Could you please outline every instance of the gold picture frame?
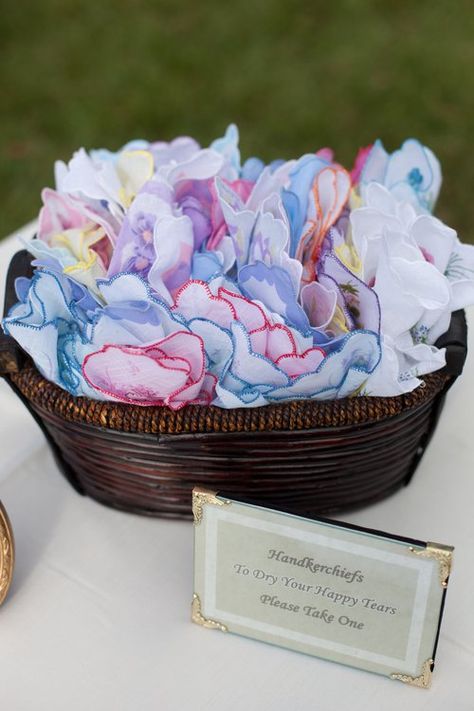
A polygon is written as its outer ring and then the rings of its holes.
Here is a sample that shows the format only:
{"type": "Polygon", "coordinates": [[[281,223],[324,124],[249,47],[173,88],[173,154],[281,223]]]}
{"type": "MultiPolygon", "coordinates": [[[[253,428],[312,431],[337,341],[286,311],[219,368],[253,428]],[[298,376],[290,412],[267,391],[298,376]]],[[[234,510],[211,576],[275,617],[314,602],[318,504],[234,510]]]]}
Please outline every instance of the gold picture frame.
{"type": "Polygon", "coordinates": [[[0,605],[2,605],[8,594],[12,582],[15,560],[15,552],[13,532],[11,524],[6,511],[2,503],[0,501],[0,605]]]}

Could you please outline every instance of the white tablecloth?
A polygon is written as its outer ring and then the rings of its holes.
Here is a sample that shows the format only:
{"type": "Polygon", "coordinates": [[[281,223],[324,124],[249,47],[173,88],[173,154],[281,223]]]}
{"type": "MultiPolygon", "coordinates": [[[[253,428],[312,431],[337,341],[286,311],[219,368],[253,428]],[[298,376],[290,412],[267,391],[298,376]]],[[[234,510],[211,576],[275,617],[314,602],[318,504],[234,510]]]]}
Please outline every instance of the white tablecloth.
{"type": "MultiPolygon", "coordinates": [[[[342,518],[347,521],[412,537],[455,545],[456,549],[431,690],[421,690],[374,675],[238,637],[204,629],[191,623],[193,529],[190,523],[149,519],[113,511],[75,493],[59,472],[37,426],[4,383],[0,381],[0,495],[10,515],[16,535],[17,565],[11,593],[0,613],[0,707],[2,711],[178,711],[197,710],[350,711],[440,710],[474,711],[474,494],[472,405],[474,392],[474,361],[471,354],[462,378],[452,389],[436,436],[410,486],[383,502],[342,518]]],[[[15,239],[0,242],[0,272],[3,279],[9,257],[19,245],[15,239]]]]}

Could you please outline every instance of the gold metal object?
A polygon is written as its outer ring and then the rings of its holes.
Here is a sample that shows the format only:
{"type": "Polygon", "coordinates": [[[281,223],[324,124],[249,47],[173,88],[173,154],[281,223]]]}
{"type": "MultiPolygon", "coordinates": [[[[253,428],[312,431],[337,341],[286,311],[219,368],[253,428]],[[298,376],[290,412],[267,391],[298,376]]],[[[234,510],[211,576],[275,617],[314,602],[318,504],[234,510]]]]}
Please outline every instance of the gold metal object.
{"type": "Polygon", "coordinates": [[[214,491],[207,490],[200,487],[195,487],[193,490],[192,507],[194,518],[194,524],[199,525],[203,517],[203,508],[204,504],[209,504],[219,506],[229,505],[231,502],[227,500],[219,499],[214,491]]]}
{"type": "Polygon", "coordinates": [[[452,566],[453,547],[428,541],[425,549],[418,549],[411,546],[408,548],[411,552],[420,557],[428,558],[432,558],[438,561],[439,565],[439,580],[443,588],[446,588],[448,584],[447,579],[448,581],[452,566]]]}
{"type": "Polygon", "coordinates": [[[199,596],[194,592],[192,603],[192,614],[191,618],[193,622],[206,628],[211,629],[217,629],[223,632],[227,632],[228,628],[223,624],[217,621],[210,619],[205,618],[202,614],[201,607],[201,602],[199,596]]]}
{"type": "Polygon", "coordinates": [[[392,679],[401,681],[410,685],[422,688],[429,688],[431,683],[432,669],[434,663],[434,659],[429,659],[424,662],[421,675],[416,677],[413,677],[409,675],[397,673],[392,673],[391,676],[392,679]]]}
{"type": "Polygon", "coordinates": [[[14,541],[12,528],[7,514],[4,508],[0,501],[0,605],[3,603],[7,595],[13,578],[14,562],[14,541]]]}

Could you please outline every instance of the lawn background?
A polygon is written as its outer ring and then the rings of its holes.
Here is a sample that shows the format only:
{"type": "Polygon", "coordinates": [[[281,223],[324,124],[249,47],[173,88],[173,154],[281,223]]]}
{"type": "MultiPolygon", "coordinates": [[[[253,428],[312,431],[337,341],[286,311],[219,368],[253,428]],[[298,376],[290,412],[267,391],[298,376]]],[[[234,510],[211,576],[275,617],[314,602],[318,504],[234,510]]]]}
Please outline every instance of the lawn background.
{"type": "Polygon", "coordinates": [[[256,154],[266,159],[297,156],[325,145],[335,147],[339,161],[351,163],[357,148],[380,137],[391,151],[407,137],[415,136],[431,147],[442,160],[445,179],[437,214],[458,230],[463,240],[474,242],[471,189],[474,183],[472,140],[474,124],[474,7],[473,1],[340,0],[290,2],[281,0],[185,1],[101,0],[80,3],[70,0],[0,0],[0,98],[0,177],[2,192],[0,236],[6,235],[38,214],[41,187],[53,184],[53,161],[57,158],[67,159],[78,146],[117,148],[133,137],[166,140],[183,133],[194,135],[204,144],[221,134],[231,120],[239,124],[243,157],[256,154]]]}

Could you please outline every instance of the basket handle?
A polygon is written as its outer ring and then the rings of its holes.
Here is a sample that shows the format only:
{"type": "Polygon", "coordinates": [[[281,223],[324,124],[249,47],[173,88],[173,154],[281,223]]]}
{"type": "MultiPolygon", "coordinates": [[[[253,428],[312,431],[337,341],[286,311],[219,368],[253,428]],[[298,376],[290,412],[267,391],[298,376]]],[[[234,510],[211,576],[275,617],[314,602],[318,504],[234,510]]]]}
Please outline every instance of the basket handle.
{"type": "Polygon", "coordinates": [[[446,365],[444,371],[449,375],[455,377],[461,375],[467,355],[467,324],[464,310],[458,310],[452,313],[450,325],[448,331],[439,338],[434,345],[439,348],[446,348],[446,365]]]}
{"type": "MultiPolygon", "coordinates": [[[[32,258],[31,254],[26,250],[21,250],[14,255],[11,259],[7,274],[4,307],[4,316],[6,316],[13,305],[17,302],[17,298],[15,290],[15,280],[21,276],[31,277],[33,273],[31,264],[32,258]]],[[[4,376],[19,371],[25,359],[25,354],[16,341],[10,336],[4,333],[0,327],[0,376],[4,376]]]]}

